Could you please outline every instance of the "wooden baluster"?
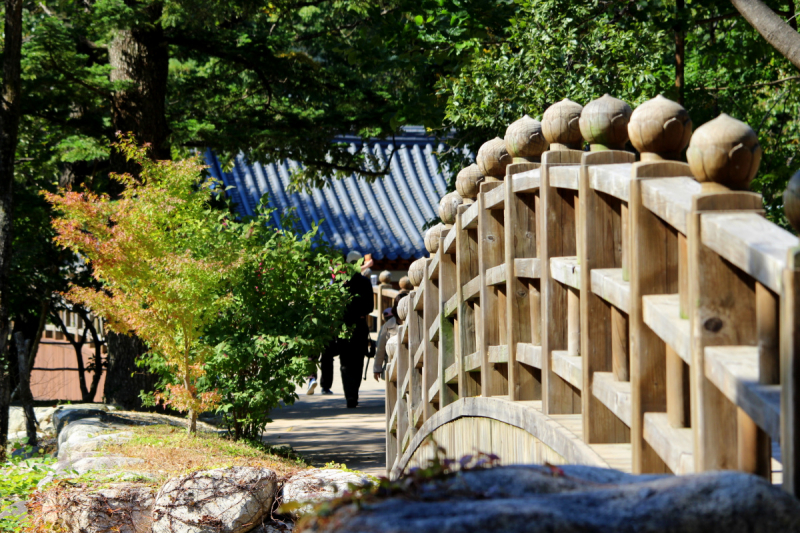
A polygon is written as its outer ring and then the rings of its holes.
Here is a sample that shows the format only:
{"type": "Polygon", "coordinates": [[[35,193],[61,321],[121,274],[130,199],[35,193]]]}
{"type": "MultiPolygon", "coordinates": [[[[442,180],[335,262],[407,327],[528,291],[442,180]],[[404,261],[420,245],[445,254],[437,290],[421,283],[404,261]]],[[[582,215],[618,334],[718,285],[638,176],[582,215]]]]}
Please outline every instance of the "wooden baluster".
{"type": "MultiPolygon", "coordinates": [[[[800,356],[800,278],[800,247],[788,251],[787,266],[783,273],[783,292],[781,302],[780,335],[781,419],[781,453],[783,473],[783,489],[796,496],[800,495],[800,356]]],[[[787,214],[796,230],[800,224],[800,218],[790,215],[787,208],[787,214]]]]}
{"type": "Polygon", "coordinates": [[[582,407],[584,438],[588,443],[605,443],[628,442],[630,438],[630,429],[591,393],[594,373],[613,371],[618,380],[628,381],[627,316],[595,294],[592,289],[591,270],[598,268],[622,268],[622,257],[618,251],[627,247],[621,241],[623,237],[620,201],[593,189],[590,182],[589,166],[619,163],[634,163],[635,157],[632,153],[615,150],[597,150],[594,142],[600,138],[613,141],[613,148],[621,148],[627,140],[627,132],[614,134],[610,129],[612,116],[630,117],[631,109],[624,103],[607,95],[586,105],[581,117],[582,130],[594,151],[582,154],[579,188],[580,212],[578,223],[579,233],[583,233],[578,251],[581,289],[580,300],[580,343],[583,367],[582,407]]]}
{"type": "Polygon", "coordinates": [[[466,229],[462,227],[462,215],[470,206],[464,205],[458,208],[456,223],[456,243],[458,263],[457,268],[457,283],[458,305],[456,324],[457,324],[459,373],[459,389],[461,397],[481,396],[481,388],[480,373],[470,372],[465,372],[465,359],[478,351],[477,335],[479,316],[479,306],[465,300],[463,286],[479,275],[479,251],[477,229],[466,229]]]}
{"type": "MultiPolygon", "coordinates": [[[[532,343],[529,285],[519,278],[515,269],[515,258],[531,258],[536,256],[536,241],[535,214],[530,207],[531,195],[517,195],[514,191],[512,178],[514,174],[537,168],[539,163],[514,163],[507,167],[505,198],[505,251],[507,308],[506,313],[506,337],[508,341],[508,362],[509,397],[511,401],[522,400],[536,400],[541,399],[540,371],[517,362],[517,344],[521,342],[532,343]]],[[[536,128],[539,123],[528,117],[530,131],[521,136],[524,139],[537,139],[536,128]]],[[[507,150],[514,155],[508,139],[515,136],[509,133],[517,122],[513,123],[506,135],[507,150]]],[[[517,143],[516,149],[531,154],[530,150],[524,151],[527,146],[517,143]]]]}
{"type": "Polygon", "coordinates": [[[439,364],[437,347],[430,339],[431,328],[436,320],[439,308],[438,288],[434,281],[430,279],[432,259],[427,259],[425,263],[425,272],[423,280],[424,288],[423,296],[424,336],[422,340],[424,348],[423,357],[422,389],[423,399],[423,422],[436,412],[437,407],[434,403],[434,398],[431,394],[431,387],[438,383],[438,375],[439,364]]]}
{"type": "Polygon", "coordinates": [[[500,315],[505,315],[505,301],[494,287],[487,285],[487,270],[503,263],[504,255],[504,243],[502,219],[502,212],[485,209],[485,194],[497,187],[502,186],[502,182],[491,182],[481,184],[481,192],[478,197],[478,222],[480,293],[480,321],[478,331],[478,347],[481,363],[481,391],[483,397],[503,395],[507,394],[507,373],[497,365],[489,362],[489,346],[499,346],[501,342],[500,315]]]}

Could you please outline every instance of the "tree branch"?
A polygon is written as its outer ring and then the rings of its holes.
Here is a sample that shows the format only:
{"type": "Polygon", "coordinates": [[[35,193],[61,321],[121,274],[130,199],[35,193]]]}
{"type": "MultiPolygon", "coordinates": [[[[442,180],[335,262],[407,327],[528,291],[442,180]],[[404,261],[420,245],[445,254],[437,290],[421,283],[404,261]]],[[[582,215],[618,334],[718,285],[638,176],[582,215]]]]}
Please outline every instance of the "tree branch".
{"type": "Polygon", "coordinates": [[[796,68],[800,69],[800,34],[796,31],[777,14],[760,0],[731,0],[732,4],[744,17],[764,38],[770,44],[781,54],[789,60],[796,68]]]}

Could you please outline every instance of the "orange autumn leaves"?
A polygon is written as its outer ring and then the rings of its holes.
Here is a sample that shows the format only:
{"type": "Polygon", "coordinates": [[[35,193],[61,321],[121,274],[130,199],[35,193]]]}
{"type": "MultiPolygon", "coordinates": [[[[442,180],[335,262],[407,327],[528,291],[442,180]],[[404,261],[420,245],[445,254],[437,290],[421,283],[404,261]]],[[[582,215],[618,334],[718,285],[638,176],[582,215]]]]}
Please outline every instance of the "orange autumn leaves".
{"type": "Polygon", "coordinates": [[[220,184],[203,178],[203,166],[198,158],[176,161],[151,161],[144,148],[137,147],[131,138],[122,136],[115,147],[143,169],[138,177],[127,174],[112,176],[126,187],[119,200],[87,192],[60,191],[46,196],[60,216],[53,220],[57,243],[77,253],[91,268],[93,277],[103,285],[101,289],[73,286],[65,295],[69,300],[86,306],[105,318],[110,328],[121,333],[133,332],[145,341],[151,350],[162,357],[174,379],[156,399],[188,413],[193,421],[199,413],[213,408],[220,402],[216,391],[198,393],[197,383],[203,374],[203,364],[211,349],[201,342],[202,328],[224,309],[228,296],[220,289],[227,273],[234,271],[243,260],[243,252],[230,244],[217,221],[218,213],[211,210],[210,200],[222,191],[220,184]]]}

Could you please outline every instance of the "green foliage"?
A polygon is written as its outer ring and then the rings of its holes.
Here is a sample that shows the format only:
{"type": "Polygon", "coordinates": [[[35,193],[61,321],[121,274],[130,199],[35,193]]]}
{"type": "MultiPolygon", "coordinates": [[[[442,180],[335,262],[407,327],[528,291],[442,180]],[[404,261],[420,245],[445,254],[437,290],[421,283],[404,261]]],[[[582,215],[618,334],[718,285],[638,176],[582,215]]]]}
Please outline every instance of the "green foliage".
{"type": "Polygon", "coordinates": [[[21,459],[13,456],[10,461],[0,466],[0,475],[3,479],[0,483],[0,513],[9,512],[8,516],[0,518],[0,532],[18,532],[23,531],[30,525],[28,514],[10,514],[15,510],[14,503],[27,500],[36,489],[38,484],[51,470],[47,467],[55,463],[55,458],[49,457],[40,457],[29,459],[21,459]]]}
{"type": "Polygon", "coordinates": [[[295,399],[294,387],[314,369],[309,357],[319,354],[328,343],[344,333],[341,317],[349,296],[342,283],[351,276],[353,266],[343,264],[317,237],[317,228],[305,234],[268,227],[273,214],[264,198],[255,217],[239,220],[210,206],[222,193],[219,183],[203,178],[203,167],[196,158],[179,161],[153,161],[128,138],[123,138],[116,146],[142,169],[139,179],[127,174],[114,177],[126,186],[119,200],[111,200],[108,196],[65,191],[45,196],[62,215],[54,221],[58,243],[83,257],[90,264],[93,277],[102,287],[73,286],[66,295],[106,319],[109,326],[120,333],[134,332],[146,342],[152,353],[144,362],[165,376],[161,391],[154,399],[194,415],[219,407],[236,438],[257,438],[268,421],[269,411],[281,401],[290,403],[295,399]]]}
{"type": "MultiPolygon", "coordinates": [[[[291,404],[296,398],[294,387],[315,371],[315,359],[331,341],[344,334],[342,314],[349,296],[343,284],[352,275],[353,267],[342,263],[317,237],[317,228],[303,235],[290,229],[277,231],[265,225],[274,214],[263,199],[255,218],[239,222],[226,217],[221,220],[237,245],[249,250],[245,260],[230,275],[228,287],[230,302],[206,331],[206,342],[215,347],[206,364],[206,383],[221,393],[222,402],[218,410],[224,413],[227,426],[236,437],[258,438],[269,421],[269,412],[281,402],[291,404]]],[[[287,220],[282,225],[286,228],[298,227],[287,220]]]]}
{"type": "MultiPolygon", "coordinates": [[[[474,47],[470,62],[457,76],[439,79],[440,96],[447,98],[446,123],[457,129],[455,144],[470,147],[475,154],[484,140],[504,134],[506,126],[525,114],[538,119],[548,106],[566,97],[582,104],[608,93],[635,106],[661,93],[674,100],[679,98],[675,85],[675,31],[681,27],[685,33],[685,80],[684,103],[696,128],[723,112],[750,124],[757,132],[765,154],[753,189],[763,194],[770,219],[783,224],[781,193],[796,166],[800,129],[795,118],[800,112],[800,86],[796,80],[796,69],[761,38],[728,2],[709,0],[688,1],[685,8],[677,13],[674,1],[654,0],[634,3],[622,0],[581,2],[573,0],[516,0],[516,13],[509,19],[505,32],[507,38],[493,46],[474,47]]],[[[774,9],[786,8],[775,1],[774,9]]]]}

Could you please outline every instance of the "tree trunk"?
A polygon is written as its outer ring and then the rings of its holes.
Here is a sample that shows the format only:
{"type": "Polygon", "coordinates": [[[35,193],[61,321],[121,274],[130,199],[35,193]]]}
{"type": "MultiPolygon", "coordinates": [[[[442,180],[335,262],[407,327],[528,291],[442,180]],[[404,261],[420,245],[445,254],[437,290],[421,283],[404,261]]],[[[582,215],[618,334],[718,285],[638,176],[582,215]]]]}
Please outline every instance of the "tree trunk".
{"type": "Polygon", "coordinates": [[[732,4],[744,17],[764,38],[770,44],[800,70],[800,34],[795,30],[765,4],[759,0],[731,0],[732,4]]]}
{"type": "Polygon", "coordinates": [[[104,390],[105,402],[118,404],[126,409],[142,409],[142,403],[139,392],[154,392],[158,379],[156,375],[136,366],[136,360],[148,350],[145,345],[138,337],[109,332],[107,336],[107,343],[108,349],[106,378],[104,390]]]}
{"type": "MultiPolygon", "coordinates": [[[[150,24],[143,24],[141,28],[118,30],[108,48],[111,70],[110,81],[126,83],[125,87],[114,93],[112,101],[114,126],[117,132],[134,134],[139,142],[150,143],[153,157],[157,159],[170,159],[170,152],[168,140],[169,132],[166,116],[166,100],[169,56],[167,43],[159,19],[162,13],[161,5],[153,4],[144,11],[150,20],[150,24]]],[[[112,168],[118,172],[129,165],[123,160],[115,159],[112,155],[112,168]]],[[[117,153],[117,158],[123,157],[117,153]]]]}
{"type": "Polygon", "coordinates": [[[675,50],[676,72],[675,83],[677,94],[679,104],[684,105],[685,77],[684,71],[685,59],[685,31],[681,18],[684,13],[684,0],[676,0],[676,17],[677,21],[675,29],[675,50]]]}
{"type": "Polygon", "coordinates": [[[32,343],[30,339],[26,339],[22,332],[17,332],[14,336],[17,352],[19,375],[19,385],[20,397],[22,402],[26,420],[27,444],[35,448],[37,445],[37,424],[33,403],[34,400],[31,392],[30,383],[30,376],[28,360],[30,356],[29,354],[32,343]]]}
{"type": "MultiPolygon", "coordinates": [[[[112,81],[128,83],[126,87],[117,91],[112,98],[114,129],[119,132],[133,133],[138,142],[150,143],[152,156],[156,159],[170,159],[169,129],[166,117],[166,102],[169,55],[162,28],[158,22],[162,13],[161,5],[153,4],[145,10],[151,25],[143,24],[141,28],[118,30],[108,48],[110,63],[113,69],[110,76],[112,81]]],[[[107,336],[108,354],[104,395],[107,402],[114,402],[131,409],[142,407],[139,391],[152,392],[158,380],[154,375],[136,366],[136,360],[148,350],[143,342],[134,335],[120,334],[109,332],[107,336]]],[[[138,174],[139,169],[131,166],[118,152],[111,152],[111,167],[114,172],[138,174]]]]}
{"type": "Polygon", "coordinates": [[[22,0],[5,0],[2,100],[0,104],[0,461],[5,461],[8,431],[8,410],[11,392],[11,383],[5,364],[8,359],[9,316],[8,301],[8,276],[11,257],[11,247],[13,235],[13,195],[14,169],[21,109],[20,81],[22,34],[22,0]]]}

